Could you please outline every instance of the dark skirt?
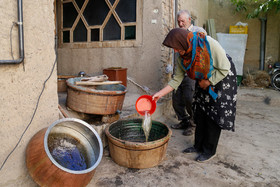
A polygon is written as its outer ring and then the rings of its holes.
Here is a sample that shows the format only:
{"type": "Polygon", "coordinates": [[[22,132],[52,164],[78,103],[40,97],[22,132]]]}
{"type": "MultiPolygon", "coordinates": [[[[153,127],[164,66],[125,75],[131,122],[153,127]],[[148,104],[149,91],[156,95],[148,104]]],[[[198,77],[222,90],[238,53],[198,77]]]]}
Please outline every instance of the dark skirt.
{"type": "Polygon", "coordinates": [[[203,117],[198,115],[200,114],[195,112],[199,109],[203,110],[206,114],[208,116],[217,124],[223,129],[234,131],[234,125],[236,113],[237,88],[236,70],[231,58],[231,57],[227,56],[231,64],[231,67],[228,75],[222,80],[214,86],[212,86],[214,90],[218,95],[217,99],[215,100],[210,96],[208,90],[203,90],[199,85],[197,81],[196,86],[194,97],[193,106],[194,116],[194,120],[203,117]]]}

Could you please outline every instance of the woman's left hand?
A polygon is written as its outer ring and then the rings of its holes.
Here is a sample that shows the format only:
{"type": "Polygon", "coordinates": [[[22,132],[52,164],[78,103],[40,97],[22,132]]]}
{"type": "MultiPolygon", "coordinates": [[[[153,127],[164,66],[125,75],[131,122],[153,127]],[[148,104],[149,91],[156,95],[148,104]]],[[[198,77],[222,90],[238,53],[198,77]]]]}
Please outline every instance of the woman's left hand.
{"type": "Polygon", "coordinates": [[[208,87],[209,85],[210,87],[210,83],[211,84],[209,80],[208,80],[202,79],[204,80],[199,80],[199,85],[202,89],[206,90],[208,87]]]}

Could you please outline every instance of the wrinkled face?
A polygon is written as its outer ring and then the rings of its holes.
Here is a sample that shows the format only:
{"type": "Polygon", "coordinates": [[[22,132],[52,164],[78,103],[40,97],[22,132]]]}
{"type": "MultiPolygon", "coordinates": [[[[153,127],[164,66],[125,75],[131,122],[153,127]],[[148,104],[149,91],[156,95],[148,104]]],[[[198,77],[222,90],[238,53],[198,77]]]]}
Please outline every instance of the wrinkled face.
{"type": "Polygon", "coordinates": [[[179,15],[177,18],[177,21],[180,28],[188,29],[190,27],[191,23],[191,18],[189,17],[188,19],[187,16],[185,14],[181,14],[183,15],[179,15]]]}

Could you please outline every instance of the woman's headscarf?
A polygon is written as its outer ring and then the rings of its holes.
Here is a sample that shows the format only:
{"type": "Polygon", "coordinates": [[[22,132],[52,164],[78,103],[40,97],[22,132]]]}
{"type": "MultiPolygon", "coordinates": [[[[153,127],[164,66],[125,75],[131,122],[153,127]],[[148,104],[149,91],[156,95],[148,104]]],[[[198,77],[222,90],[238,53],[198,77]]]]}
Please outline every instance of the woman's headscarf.
{"type": "Polygon", "coordinates": [[[163,46],[164,45],[171,48],[179,50],[187,51],[188,50],[190,45],[187,40],[187,37],[191,32],[185,29],[179,28],[175,28],[170,31],[163,42],[163,46]]]}
{"type": "MultiPolygon", "coordinates": [[[[207,40],[206,36],[202,33],[195,32],[193,33],[185,29],[179,28],[175,28],[170,31],[164,40],[163,45],[173,48],[173,49],[185,51],[185,55],[181,55],[182,59],[181,63],[186,72],[191,79],[198,79],[200,80],[205,79],[209,79],[211,76],[211,72],[213,69],[213,65],[210,48],[209,43],[207,40]]],[[[211,93],[213,90],[211,86],[209,90],[210,95],[212,95],[214,99],[216,98],[215,93],[211,93]]]]}

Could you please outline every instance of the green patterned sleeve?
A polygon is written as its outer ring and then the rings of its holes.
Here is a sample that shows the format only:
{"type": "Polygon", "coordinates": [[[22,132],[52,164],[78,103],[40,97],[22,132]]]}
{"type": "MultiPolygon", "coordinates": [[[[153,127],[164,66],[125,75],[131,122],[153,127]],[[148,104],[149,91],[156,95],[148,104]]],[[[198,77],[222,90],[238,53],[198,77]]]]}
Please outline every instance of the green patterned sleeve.
{"type": "Polygon", "coordinates": [[[214,70],[212,71],[212,75],[209,79],[211,85],[215,85],[219,82],[226,77],[229,72],[231,66],[229,61],[226,55],[226,52],[218,42],[212,38],[208,36],[207,37],[208,41],[209,41],[211,53],[213,61],[214,70]]]}

